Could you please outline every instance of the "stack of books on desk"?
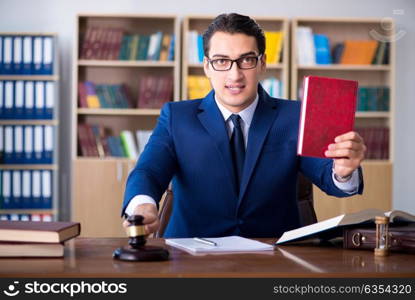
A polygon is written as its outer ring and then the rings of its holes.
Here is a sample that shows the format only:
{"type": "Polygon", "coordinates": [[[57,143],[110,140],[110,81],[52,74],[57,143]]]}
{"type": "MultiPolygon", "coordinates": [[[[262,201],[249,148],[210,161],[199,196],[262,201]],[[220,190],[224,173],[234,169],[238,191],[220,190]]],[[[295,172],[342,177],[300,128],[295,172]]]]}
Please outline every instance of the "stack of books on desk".
{"type": "Polygon", "coordinates": [[[24,221],[0,221],[0,257],[62,257],[64,254],[64,242],[77,236],[80,234],[80,224],[72,222],[46,222],[24,221]]]}

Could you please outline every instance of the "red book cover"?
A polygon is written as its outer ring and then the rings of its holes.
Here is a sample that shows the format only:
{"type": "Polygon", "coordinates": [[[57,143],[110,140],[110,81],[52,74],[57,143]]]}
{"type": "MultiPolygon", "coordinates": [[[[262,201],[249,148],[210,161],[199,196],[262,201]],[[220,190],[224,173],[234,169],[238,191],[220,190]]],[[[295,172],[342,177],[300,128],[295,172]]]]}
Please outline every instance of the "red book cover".
{"type": "Polygon", "coordinates": [[[358,85],[357,81],[314,76],[308,76],[304,78],[303,86],[304,94],[301,106],[300,122],[299,129],[298,146],[297,155],[325,158],[324,152],[327,150],[329,144],[334,143],[335,137],[353,130],[355,116],[357,97],[358,85]]]}

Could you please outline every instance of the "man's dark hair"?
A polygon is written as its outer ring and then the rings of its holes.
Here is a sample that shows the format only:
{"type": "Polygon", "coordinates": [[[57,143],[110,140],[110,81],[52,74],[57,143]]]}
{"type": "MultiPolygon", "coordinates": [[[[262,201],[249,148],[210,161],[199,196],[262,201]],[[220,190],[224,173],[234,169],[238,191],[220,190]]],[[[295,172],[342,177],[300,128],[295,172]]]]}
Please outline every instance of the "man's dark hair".
{"type": "Polygon", "coordinates": [[[224,32],[232,34],[237,33],[242,33],[251,36],[255,37],[258,49],[260,54],[264,54],[265,50],[265,39],[263,31],[259,25],[255,21],[249,17],[235,13],[228,14],[221,14],[216,17],[208,27],[203,35],[203,45],[205,57],[209,55],[210,41],[211,38],[215,32],[224,32]]]}

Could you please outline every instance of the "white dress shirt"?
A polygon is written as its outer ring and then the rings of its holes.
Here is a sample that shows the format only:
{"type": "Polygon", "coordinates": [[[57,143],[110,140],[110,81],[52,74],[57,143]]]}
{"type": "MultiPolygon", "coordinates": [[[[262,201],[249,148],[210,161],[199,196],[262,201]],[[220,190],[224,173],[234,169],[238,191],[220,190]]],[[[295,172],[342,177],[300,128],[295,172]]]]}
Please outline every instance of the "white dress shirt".
{"type": "MultiPolygon", "coordinates": [[[[245,147],[247,147],[249,128],[250,128],[254,113],[258,103],[258,93],[255,100],[246,108],[238,113],[241,118],[240,122],[244,137],[245,147]]],[[[345,182],[341,182],[336,179],[333,170],[332,176],[334,184],[345,193],[353,193],[358,190],[359,184],[359,179],[358,172],[356,169],[352,174],[351,178],[345,182]]],[[[147,195],[137,195],[130,201],[125,211],[126,215],[132,215],[135,208],[139,205],[148,203],[156,205],[155,200],[151,197],[147,195]]],[[[218,107],[225,121],[229,137],[230,139],[232,134],[234,126],[230,118],[233,113],[226,108],[217,100],[215,94],[215,100],[218,107]]]]}

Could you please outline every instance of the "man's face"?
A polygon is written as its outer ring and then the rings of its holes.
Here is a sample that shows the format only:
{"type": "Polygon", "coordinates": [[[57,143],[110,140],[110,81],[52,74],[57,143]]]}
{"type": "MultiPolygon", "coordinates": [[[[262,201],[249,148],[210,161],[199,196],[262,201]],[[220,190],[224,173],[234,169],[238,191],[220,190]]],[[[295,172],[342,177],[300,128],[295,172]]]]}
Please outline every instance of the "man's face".
{"type": "MultiPolygon", "coordinates": [[[[207,77],[209,78],[216,95],[217,100],[226,108],[235,113],[239,112],[250,105],[254,100],[256,96],[258,83],[260,76],[265,70],[265,58],[262,56],[256,67],[252,69],[239,69],[235,61],[229,71],[215,71],[205,56],[204,63],[204,70],[207,77]]],[[[222,58],[234,60],[246,56],[258,56],[259,52],[257,46],[255,37],[239,33],[232,34],[223,32],[215,32],[210,40],[209,58],[212,60],[222,58]]]]}

